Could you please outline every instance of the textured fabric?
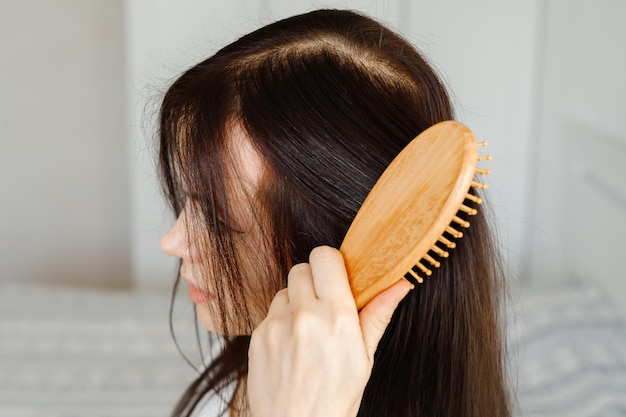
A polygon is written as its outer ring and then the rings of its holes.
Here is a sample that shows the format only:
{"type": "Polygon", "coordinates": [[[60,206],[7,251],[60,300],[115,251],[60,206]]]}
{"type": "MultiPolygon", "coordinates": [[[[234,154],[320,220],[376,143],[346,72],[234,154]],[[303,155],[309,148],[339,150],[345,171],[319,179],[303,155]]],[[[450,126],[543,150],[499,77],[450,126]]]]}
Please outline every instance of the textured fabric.
{"type": "Polygon", "coordinates": [[[572,280],[525,290],[516,302],[512,331],[512,352],[518,352],[513,364],[519,366],[517,393],[519,408],[519,415],[543,417],[585,417],[626,416],[626,322],[602,291],[590,282],[572,280]]]}
{"type": "MultiPolygon", "coordinates": [[[[150,417],[167,416],[195,373],[176,350],[168,330],[169,295],[52,287],[0,286],[0,417],[46,417],[99,416],[150,417]]],[[[590,282],[567,281],[551,285],[527,288],[511,302],[512,323],[510,327],[511,352],[519,415],[534,417],[575,417],[626,416],[626,324],[602,292],[590,282]]],[[[175,314],[175,324],[182,348],[191,357],[198,351],[194,335],[188,335],[193,326],[190,303],[183,299],[180,304],[183,310],[175,314]]],[[[195,417],[215,417],[223,404],[215,397],[197,409],[195,417]]]]}
{"type": "MultiPolygon", "coordinates": [[[[125,291],[107,291],[91,289],[74,289],[59,287],[0,287],[0,417],[42,417],[100,416],[149,417],[168,416],[178,398],[194,376],[192,368],[186,364],[177,351],[169,333],[168,324],[169,295],[141,294],[125,291]]],[[[181,314],[180,319],[188,324],[191,315],[181,314]]]]}

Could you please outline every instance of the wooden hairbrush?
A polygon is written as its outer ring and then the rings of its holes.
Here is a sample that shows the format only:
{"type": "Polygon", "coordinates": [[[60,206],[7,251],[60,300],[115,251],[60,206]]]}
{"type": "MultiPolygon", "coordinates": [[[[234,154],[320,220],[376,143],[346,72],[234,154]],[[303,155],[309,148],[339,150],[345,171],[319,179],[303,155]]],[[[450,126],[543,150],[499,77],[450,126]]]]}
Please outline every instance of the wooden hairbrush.
{"type": "Polygon", "coordinates": [[[470,193],[470,188],[486,188],[485,184],[474,181],[474,174],[490,174],[489,170],[477,168],[477,161],[492,158],[488,156],[478,156],[477,146],[485,146],[486,142],[476,143],[473,133],[465,126],[455,121],[446,121],[431,126],[410,142],[397,156],[385,170],[372,189],[354,219],[340,248],[343,255],[356,305],[359,310],[376,295],[403,278],[415,283],[422,283],[424,278],[432,274],[431,267],[440,267],[440,261],[448,257],[448,250],[456,246],[454,240],[463,237],[461,229],[469,227],[470,223],[459,216],[460,211],[470,216],[476,214],[475,205],[480,204],[482,199],[470,193]]]}

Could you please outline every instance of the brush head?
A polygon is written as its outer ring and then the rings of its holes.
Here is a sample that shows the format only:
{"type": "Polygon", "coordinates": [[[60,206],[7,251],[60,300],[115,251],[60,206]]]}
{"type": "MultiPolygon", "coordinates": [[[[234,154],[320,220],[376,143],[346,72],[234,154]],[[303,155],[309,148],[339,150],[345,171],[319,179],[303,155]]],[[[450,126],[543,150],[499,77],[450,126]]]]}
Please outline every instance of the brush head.
{"type": "Polygon", "coordinates": [[[436,245],[438,241],[445,248],[453,248],[455,243],[444,237],[444,232],[455,238],[461,238],[463,233],[456,229],[469,227],[469,223],[456,215],[461,210],[470,215],[475,213],[475,209],[463,205],[477,169],[477,145],[471,131],[462,124],[452,121],[445,121],[432,126],[411,141],[397,156],[386,169],[368,195],[348,231],[340,249],[344,257],[353,294],[359,309],[369,302],[372,298],[404,277],[420,282],[423,276],[430,276],[431,270],[418,261],[423,259],[430,265],[437,267],[440,263],[427,253],[431,251],[440,258],[447,258],[448,252],[436,245]]]}

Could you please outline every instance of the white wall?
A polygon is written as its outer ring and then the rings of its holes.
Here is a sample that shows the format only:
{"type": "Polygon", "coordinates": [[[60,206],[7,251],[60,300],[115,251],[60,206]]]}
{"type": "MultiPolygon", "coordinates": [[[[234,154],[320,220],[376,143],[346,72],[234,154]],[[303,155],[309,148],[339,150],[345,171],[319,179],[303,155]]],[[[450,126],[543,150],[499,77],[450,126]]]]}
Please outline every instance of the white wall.
{"type": "Polygon", "coordinates": [[[397,28],[423,50],[441,72],[452,89],[459,112],[459,118],[470,126],[480,139],[490,141],[488,152],[494,154],[495,160],[486,164],[495,173],[487,181],[491,187],[492,205],[496,211],[505,256],[513,275],[518,275],[525,258],[523,251],[527,221],[529,154],[528,145],[532,130],[533,83],[538,12],[538,0],[522,2],[511,0],[382,1],[320,1],[268,0],[260,2],[245,0],[228,2],[127,0],[126,5],[126,54],[134,102],[130,118],[134,120],[131,134],[134,146],[131,177],[133,278],[139,286],[165,286],[173,277],[174,263],[161,254],[158,245],[159,238],[171,220],[166,217],[153,173],[153,157],[148,144],[154,142],[140,132],[141,109],[145,106],[146,97],[158,98],[154,91],[162,91],[172,77],[242,34],[277,19],[317,7],[346,7],[361,10],[397,28]]]}
{"type": "Polygon", "coordinates": [[[0,6],[0,185],[2,199],[0,206],[0,283],[14,280],[122,286],[130,285],[130,261],[128,247],[128,188],[126,139],[123,124],[123,59],[122,0],[72,0],[41,1],[24,0],[20,1],[1,1],[0,6]]]}
{"type": "Polygon", "coordinates": [[[625,245],[622,238],[626,233],[626,42],[626,2],[615,0],[600,0],[592,3],[582,0],[550,0],[545,7],[544,44],[542,51],[542,93],[538,134],[532,144],[536,162],[533,222],[535,226],[528,248],[532,253],[528,274],[536,281],[548,281],[565,278],[589,281],[602,288],[626,314],[626,266],[623,260],[625,245]]]}

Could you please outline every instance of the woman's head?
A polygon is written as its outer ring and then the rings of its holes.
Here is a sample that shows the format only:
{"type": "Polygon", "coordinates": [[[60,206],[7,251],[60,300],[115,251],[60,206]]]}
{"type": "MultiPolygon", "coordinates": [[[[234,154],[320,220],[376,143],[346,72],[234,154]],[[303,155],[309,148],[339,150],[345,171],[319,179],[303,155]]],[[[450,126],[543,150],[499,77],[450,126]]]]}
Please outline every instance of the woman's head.
{"type": "Polygon", "coordinates": [[[383,170],[408,141],[432,124],[453,117],[446,93],[430,67],[408,43],[371,19],[350,12],[319,11],[278,22],[247,35],[183,74],[172,86],[164,99],[161,116],[161,166],[166,188],[175,210],[186,218],[186,230],[198,262],[183,261],[182,275],[194,268],[194,282],[216,298],[198,309],[212,308],[221,318],[218,328],[230,334],[250,333],[263,316],[274,293],[283,286],[287,271],[293,263],[304,261],[312,248],[325,243],[338,247],[361,203],[383,170]],[[243,147],[255,158],[255,180],[247,179],[239,150],[243,147]]]}
{"type": "MultiPolygon", "coordinates": [[[[206,327],[228,335],[248,335],[262,319],[275,292],[284,287],[287,273],[292,264],[306,260],[310,250],[319,245],[339,246],[363,200],[389,163],[411,139],[436,122],[454,118],[448,96],[436,74],[410,44],[372,19],[347,11],[322,10],[286,19],[260,29],[240,39],[182,74],[167,91],[160,113],[160,167],[165,190],[179,219],[172,234],[162,242],[165,249],[182,258],[181,276],[203,290],[191,294],[199,302],[197,313],[206,327]]],[[[509,415],[498,320],[500,279],[497,257],[481,210],[452,255],[401,303],[378,346],[371,377],[362,400],[359,416],[466,416],[509,415]]],[[[222,389],[228,382],[246,377],[248,337],[227,337],[222,351],[183,396],[175,415],[187,415],[205,392],[222,389]]]]}

